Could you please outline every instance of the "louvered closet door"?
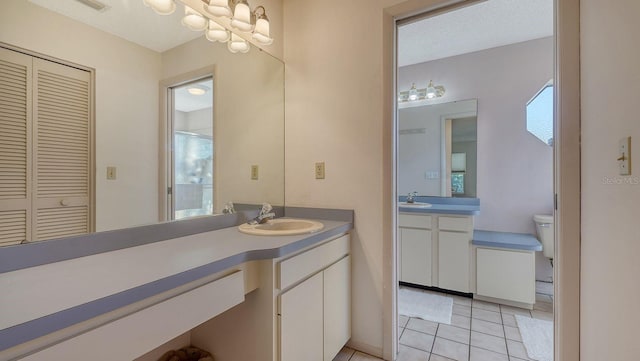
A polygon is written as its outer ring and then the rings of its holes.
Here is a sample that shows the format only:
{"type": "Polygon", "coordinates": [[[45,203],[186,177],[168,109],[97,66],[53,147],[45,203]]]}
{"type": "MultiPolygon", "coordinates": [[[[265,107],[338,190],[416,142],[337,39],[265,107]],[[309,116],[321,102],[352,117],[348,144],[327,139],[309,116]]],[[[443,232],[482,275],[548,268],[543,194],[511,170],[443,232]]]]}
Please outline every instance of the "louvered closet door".
{"type": "Polygon", "coordinates": [[[34,117],[35,121],[34,134],[35,149],[34,164],[35,180],[34,178],[35,203],[33,216],[35,240],[65,237],[90,232],[90,175],[91,157],[90,136],[91,132],[90,115],[90,73],[80,70],[39,59],[34,59],[34,117]]]}
{"type": "Polygon", "coordinates": [[[32,89],[31,85],[32,69],[32,57],[0,48],[0,246],[22,243],[31,239],[30,224],[30,210],[31,200],[30,196],[31,162],[31,145],[32,89]]]}

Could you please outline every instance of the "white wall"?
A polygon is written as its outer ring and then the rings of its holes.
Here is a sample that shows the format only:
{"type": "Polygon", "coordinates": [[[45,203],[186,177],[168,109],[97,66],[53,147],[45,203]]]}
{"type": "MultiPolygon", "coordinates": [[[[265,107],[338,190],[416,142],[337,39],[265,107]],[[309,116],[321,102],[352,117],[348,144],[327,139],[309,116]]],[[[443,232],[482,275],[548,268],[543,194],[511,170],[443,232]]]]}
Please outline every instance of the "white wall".
{"type": "Polygon", "coordinates": [[[157,222],[158,126],[158,83],[161,61],[160,54],[52,12],[23,0],[3,0],[0,4],[0,41],[95,69],[96,127],[96,227],[98,231],[157,222]],[[117,180],[106,180],[106,166],[117,166],[117,180]]]}
{"type": "Polygon", "coordinates": [[[475,218],[475,229],[535,234],[535,226],[532,218],[534,214],[553,214],[553,150],[526,130],[526,104],[553,76],[553,38],[545,38],[399,68],[398,85],[400,90],[409,89],[414,81],[418,88],[425,87],[430,79],[446,87],[446,94],[436,101],[439,103],[478,98],[477,130],[478,134],[477,157],[477,196],[481,201],[480,215],[475,218]]]}
{"type": "Polygon", "coordinates": [[[640,254],[640,231],[637,226],[640,212],[640,148],[640,124],[637,107],[640,90],[640,49],[638,45],[640,2],[633,0],[581,0],[581,13],[582,189],[581,318],[581,360],[588,361],[605,360],[636,361],[640,354],[640,343],[637,338],[640,315],[638,309],[640,264],[637,259],[640,254]],[[632,177],[618,177],[617,150],[619,138],[633,136],[632,155],[632,177]]]}

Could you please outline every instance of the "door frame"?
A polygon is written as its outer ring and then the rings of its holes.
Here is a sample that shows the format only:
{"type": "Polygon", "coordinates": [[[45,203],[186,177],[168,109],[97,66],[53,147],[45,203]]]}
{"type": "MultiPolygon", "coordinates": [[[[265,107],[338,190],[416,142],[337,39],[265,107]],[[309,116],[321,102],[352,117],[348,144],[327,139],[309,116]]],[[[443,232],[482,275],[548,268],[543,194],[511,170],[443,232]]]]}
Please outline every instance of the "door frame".
{"type": "MultiPolygon", "coordinates": [[[[554,78],[556,90],[554,97],[554,129],[555,133],[554,160],[555,224],[554,311],[554,359],[558,361],[580,361],[580,214],[580,171],[580,0],[554,0],[554,41],[555,55],[554,78]]],[[[397,324],[397,286],[398,282],[397,241],[397,191],[396,184],[397,166],[396,151],[397,147],[396,62],[396,22],[418,15],[428,14],[434,16],[460,7],[472,5],[483,0],[408,0],[383,10],[383,42],[382,53],[383,75],[383,111],[385,115],[383,125],[383,235],[383,356],[385,360],[395,360],[398,349],[397,324]]]]}
{"type": "MultiPolygon", "coordinates": [[[[172,220],[171,212],[173,207],[169,207],[169,200],[168,187],[170,187],[172,182],[168,167],[170,159],[173,165],[172,138],[168,131],[169,127],[173,128],[171,123],[172,119],[171,112],[173,108],[173,100],[171,89],[177,86],[188,84],[199,79],[210,77],[213,79],[213,117],[214,135],[215,133],[215,121],[218,117],[218,112],[215,99],[217,92],[217,67],[215,65],[205,67],[165,79],[160,81],[159,92],[159,157],[158,178],[159,182],[158,187],[158,218],[160,222],[168,221],[172,220]]],[[[213,162],[214,166],[214,191],[213,198],[217,199],[215,184],[216,184],[216,167],[215,154],[215,150],[213,162]]]]}

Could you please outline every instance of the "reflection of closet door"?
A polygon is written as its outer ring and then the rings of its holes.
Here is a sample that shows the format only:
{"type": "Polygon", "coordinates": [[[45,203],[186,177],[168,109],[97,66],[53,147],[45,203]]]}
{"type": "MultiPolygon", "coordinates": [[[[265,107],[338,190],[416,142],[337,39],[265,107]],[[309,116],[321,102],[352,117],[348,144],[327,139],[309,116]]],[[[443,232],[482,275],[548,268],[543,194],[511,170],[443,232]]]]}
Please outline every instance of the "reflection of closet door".
{"type": "Polygon", "coordinates": [[[32,177],[31,160],[32,141],[31,137],[32,111],[32,57],[19,53],[0,48],[0,246],[22,243],[31,239],[31,221],[30,217],[31,191],[30,181],[32,177]]]}
{"type": "Polygon", "coordinates": [[[34,185],[35,196],[32,217],[35,233],[32,239],[37,240],[63,237],[86,233],[91,230],[90,207],[91,163],[91,110],[90,83],[91,77],[89,72],[34,58],[34,143],[34,185]]]}

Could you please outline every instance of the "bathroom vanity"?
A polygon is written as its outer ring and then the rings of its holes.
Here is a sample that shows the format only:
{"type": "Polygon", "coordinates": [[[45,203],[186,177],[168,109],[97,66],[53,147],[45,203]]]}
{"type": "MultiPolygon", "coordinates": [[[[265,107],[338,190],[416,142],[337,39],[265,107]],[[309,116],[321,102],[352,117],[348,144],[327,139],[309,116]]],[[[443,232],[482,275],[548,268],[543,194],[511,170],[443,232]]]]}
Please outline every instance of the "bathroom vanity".
{"type": "MultiPolygon", "coordinates": [[[[269,360],[298,360],[302,359],[331,360],[350,338],[350,273],[350,231],[352,227],[352,212],[341,211],[351,217],[340,219],[315,219],[325,227],[316,233],[287,236],[259,236],[243,234],[234,226],[27,268],[0,274],[0,285],[13,291],[0,298],[0,338],[2,342],[0,360],[41,360],[84,359],[89,354],[93,360],[132,360],[187,332],[191,332],[191,343],[211,352],[217,361],[240,359],[269,360]],[[245,350],[238,350],[239,339],[253,344],[245,350]]],[[[323,218],[322,212],[299,212],[297,216],[314,214],[323,218]]]]}
{"type": "Polygon", "coordinates": [[[399,230],[399,243],[400,271],[399,278],[401,282],[423,286],[432,287],[463,293],[471,293],[471,243],[473,236],[473,216],[479,212],[479,202],[474,201],[468,202],[450,201],[443,199],[446,203],[436,203],[434,199],[430,199],[431,208],[413,208],[400,206],[398,222],[399,230]]]}

